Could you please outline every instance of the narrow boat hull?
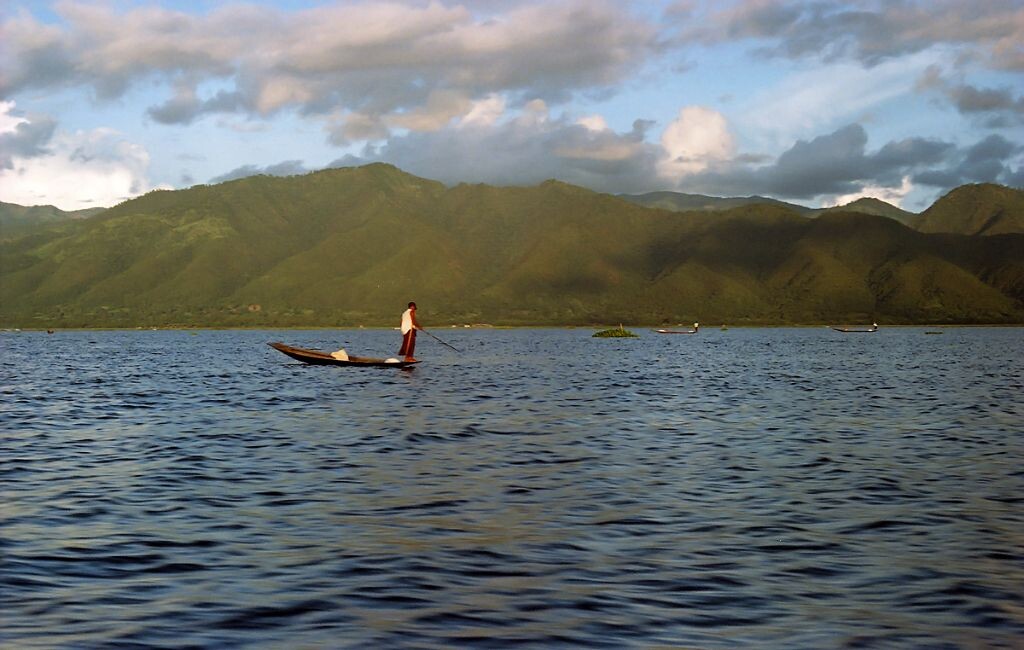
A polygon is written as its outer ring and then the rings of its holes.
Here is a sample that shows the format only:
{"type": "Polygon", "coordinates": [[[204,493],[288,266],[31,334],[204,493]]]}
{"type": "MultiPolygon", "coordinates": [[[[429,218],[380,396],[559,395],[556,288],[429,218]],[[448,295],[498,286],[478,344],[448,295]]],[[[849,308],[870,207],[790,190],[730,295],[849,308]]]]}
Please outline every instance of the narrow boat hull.
{"type": "Polygon", "coordinates": [[[281,342],[273,342],[268,345],[293,359],[312,365],[327,365],[361,367],[376,367],[407,368],[420,362],[418,361],[389,361],[385,359],[351,356],[347,360],[337,359],[326,353],[321,351],[290,346],[281,342]]]}

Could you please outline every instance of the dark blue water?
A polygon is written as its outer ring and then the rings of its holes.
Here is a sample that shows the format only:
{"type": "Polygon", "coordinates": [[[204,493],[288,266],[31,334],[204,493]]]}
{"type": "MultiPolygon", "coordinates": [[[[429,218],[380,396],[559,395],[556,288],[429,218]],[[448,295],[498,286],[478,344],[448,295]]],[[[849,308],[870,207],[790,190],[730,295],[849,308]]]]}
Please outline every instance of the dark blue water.
{"type": "Polygon", "coordinates": [[[708,330],[696,336],[644,335],[636,340],[591,339],[591,330],[436,330],[459,354],[421,336],[417,356],[426,362],[411,371],[300,366],[264,344],[269,341],[377,356],[392,356],[399,341],[394,331],[0,332],[0,646],[15,648],[215,647],[220,648],[624,648],[1020,648],[1024,643],[1024,329],[948,329],[940,336],[909,328],[850,336],[820,329],[708,330]]]}

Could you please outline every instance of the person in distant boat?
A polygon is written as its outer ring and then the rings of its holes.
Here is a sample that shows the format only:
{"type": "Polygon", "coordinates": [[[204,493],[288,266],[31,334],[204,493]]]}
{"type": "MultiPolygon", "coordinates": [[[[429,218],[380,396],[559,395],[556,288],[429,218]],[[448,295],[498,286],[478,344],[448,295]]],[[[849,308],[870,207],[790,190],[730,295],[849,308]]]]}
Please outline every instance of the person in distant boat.
{"type": "Polygon", "coordinates": [[[414,354],[416,339],[416,331],[421,329],[416,317],[416,311],[417,307],[415,302],[409,302],[407,310],[403,311],[401,322],[402,344],[398,354],[404,356],[404,360],[408,362],[415,361],[414,354]]]}

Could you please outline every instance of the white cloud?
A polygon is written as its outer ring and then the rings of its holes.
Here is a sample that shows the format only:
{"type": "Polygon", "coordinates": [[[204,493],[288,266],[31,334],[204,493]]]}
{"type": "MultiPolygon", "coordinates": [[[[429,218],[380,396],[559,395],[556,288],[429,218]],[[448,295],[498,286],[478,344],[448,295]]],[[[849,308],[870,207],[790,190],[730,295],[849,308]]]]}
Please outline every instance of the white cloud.
{"type": "Polygon", "coordinates": [[[488,125],[497,117],[486,114],[497,109],[499,116],[504,107],[503,101],[496,105],[490,99],[483,102],[473,102],[463,93],[451,90],[431,92],[423,104],[404,110],[381,114],[356,111],[337,114],[327,119],[326,126],[329,133],[329,141],[336,145],[342,146],[350,144],[354,141],[377,141],[386,139],[394,129],[416,132],[430,132],[437,131],[455,122],[461,125],[474,122],[488,125]]]}
{"type": "Polygon", "coordinates": [[[1024,70],[1024,52],[1019,45],[1024,39],[1024,8],[1018,0],[931,0],[927,2],[893,2],[834,0],[795,2],[791,0],[749,0],[737,3],[706,3],[710,11],[693,21],[692,3],[680,1],[677,13],[683,20],[682,38],[714,43],[735,40],[751,40],[763,44],[760,54],[800,58],[808,57],[829,60],[847,58],[859,61],[870,67],[891,59],[923,51],[935,46],[954,47],[992,67],[1019,71],[1024,70]]]}
{"type": "Polygon", "coordinates": [[[754,138],[756,148],[776,149],[808,134],[860,119],[867,112],[885,102],[913,91],[918,79],[937,59],[935,52],[925,52],[881,64],[869,69],[855,63],[836,63],[793,74],[767,91],[751,96],[743,120],[746,129],[754,138]]]}
{"type": "Polygon", "coordinates": [[[492,93],[483,99],[472,102],[469,110],[458,122],[459,126],[469,127],[474,126],[484,127],[493,125],[502,117],[506,109],[506,101],[504,97],[496,93],[492,93]]]}
{"type": "MultiPolygon", "coordinates": [[[[36,89],[88,87],[100,98],[116,98],[158,80],[174,89],[169,100],[149,108],[149,114],[162,123],[187,124],[207,113],[235,113],[266,116],[292,108],[306,115],[357,115],[363,124],[339,136],[336,124],[326,121],[335,141],[357,139],[356,132],[378,136],[381,129],[435,130],[474,109],[469,103],[489,100],[497,94],[562,102],[579,92],[609,90],[638,70],[658,49],[657,29],[611,1],[565,0],[553,4],[503,5],[493,11],[474,13],[471,4],[412,1],[337,3],[301,11],[288,12],[252,4],[234,4],[199,15],[145,5],[118,12],[116,3],[87,4],[68,0],[55,6],[63,22],[47,26],[27,14],[0,22],[0,39],[6,46],[0,56],[0,96],[13,96],[36,89]],[[211,81],[220,88],[213,96],[200,92],[211,81]]],[[[467,124],[490,115],[477,113],[467,124]]]]}
{"type": "Polygon", "coordinates": [[[607,130],[609,128],[607,123],[603,116],[599,115],[593,115],[589,116],[584,116],[577,120],[577,124],[583,126],[591,131],[599,132],[607,130]]]}
{"type": "Polygon", "coordinates": [[[464,93],[449,90],[431,92],[424,105],[410,110],[386,116],[385,120],[389,125],[414,131],[436,131],[444,127],[457,117],[465,115],[473,109],[474,105],[464,93]]]}
{"type": "Polygon", "coordinates": [[[550,111],[547,103],[539,99],[535,99],[528,102],[523,106],[519,115],[514,121],[523,128],[532,128],[541,129],[550,120],[550,111]]]}
{"type": "Polygon", "coordinates": [[[661,144],[665,153],[665,159],[658,164],[658,172],[664,177],[677,180],[683,176],[703,171],[715,163],[726,161],[734,155],[735,145],[724,116],[716,111],[702,106],[691,106],[681,109],[677,118],[665,128],[661,138],[661,144]]]}
{"type": "Polygon", "coordinates": [[[15,102],[11,101],[0,101],[0,134],[15,132],[18,126],[27,122],[26,118],[14,115],[15,106],[15,102]]]}
{"type": "Polygon", "coordinates": [[[292,105],[301,105],[314,100],[314,94],[309,85],[296,78],[272,75],[264,79],[257,92],[255,107],[260,114],[267,115],[287,106],[292,105]]]}
{"type": "MultiPolygon", "coordinates": [[[[74,210],[92,207],[107,207],[154,189],[146,179],[150,158],[148,152],[139,145],[128,141],[112,129],[101,128],[71,133],[56,132],[48,142],[44,151],[32,156],[11,156],[8,168],[0,168],[0,200],[21,205],[51,204],[63,210],[74,210]]],[[[11,132],[26,120],[12,116],[13,102],[0,103],[0,135],[11,132]]]]}
{"type": "Polygon", "coordinates": [[[620,192],[639,192],[660,189],[654,165],[661,155],[661,147],[643,140],[649,122],[637,121],[631,131],[620,133],[610,129],[592,130],[563,115],[552,114],[545,102],[536,100],[506,114],[503,100],[492,96],[485,105],[478,105],[469,113],[474,117],[451,123],[436,131],[412,131],[402,134],[392,134],[379,145],[366,148],[361,156],[345,156],[329,166],[346,166],[374,161],[389,162],[411,173],[449,183],[533,184],[553,178],[603,191],[620,192]]]}

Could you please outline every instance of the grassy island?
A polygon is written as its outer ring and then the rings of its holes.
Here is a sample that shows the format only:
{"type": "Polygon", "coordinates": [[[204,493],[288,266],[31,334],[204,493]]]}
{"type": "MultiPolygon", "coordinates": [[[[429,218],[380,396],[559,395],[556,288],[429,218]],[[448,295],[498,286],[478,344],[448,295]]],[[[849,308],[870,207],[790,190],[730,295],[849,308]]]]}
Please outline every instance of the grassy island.
{"type": "Polygon", "coordinates": [[[600,331],[593,334],[593,337],[602,338],[636,338],[639,336],[629,330],[625,330],[621,324],[618,328],[614,328],[600,331]]]}

